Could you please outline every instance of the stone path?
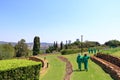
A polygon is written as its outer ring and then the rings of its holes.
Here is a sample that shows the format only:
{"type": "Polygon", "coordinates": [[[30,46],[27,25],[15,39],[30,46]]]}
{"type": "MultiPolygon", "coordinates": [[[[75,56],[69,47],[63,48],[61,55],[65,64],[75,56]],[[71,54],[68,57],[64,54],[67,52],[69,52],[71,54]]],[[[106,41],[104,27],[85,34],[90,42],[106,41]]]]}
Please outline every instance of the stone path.
{"type": "Polygon", "coordinates": [[[66,73],[64,77],[64,80],[70,80],[70,77],[73,71],[72,67],[72,63],[71,65],[70,61],[68,61],[68,59],[62,56],[58,56],[59,59],[66,63],[66,73]]]}

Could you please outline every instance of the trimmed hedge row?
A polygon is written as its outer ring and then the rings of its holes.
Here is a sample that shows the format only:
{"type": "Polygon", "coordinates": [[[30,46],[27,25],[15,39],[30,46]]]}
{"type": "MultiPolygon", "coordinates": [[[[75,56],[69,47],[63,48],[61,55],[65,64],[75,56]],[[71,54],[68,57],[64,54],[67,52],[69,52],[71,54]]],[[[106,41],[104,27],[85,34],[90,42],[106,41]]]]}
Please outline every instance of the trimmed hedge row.
{"type": "Polygon", "coordinates": [[[80,49],[65,49],[61,51],[61,54],[64,55],[70,54],[79,53],[80,51],[80,49]]]}
{"type": "MultiPolygon", "coordinates": [[[[61,49],[61,54],[64,55],[70,54],[79,53],[81,52],[81,49],[63,49],[62,51],[61,49]]],[[[83,48],[83,52],[85,52],[89,50],[87,48],[83,48]]]]}
{"type": "Polygon", "coordinates": [[[13,59],[9,60],[1,60],[0,63],[0,80],[39,80],[39,75],[41,64],[40,62],[36,62],[28,60],[13,59]]]}
{"type": "Polygon", "coordinates": [[[80,49],[64,49],[66,50],[62,50],[61,53],[63,55],[72,54],[80,52],[80,49]]]}

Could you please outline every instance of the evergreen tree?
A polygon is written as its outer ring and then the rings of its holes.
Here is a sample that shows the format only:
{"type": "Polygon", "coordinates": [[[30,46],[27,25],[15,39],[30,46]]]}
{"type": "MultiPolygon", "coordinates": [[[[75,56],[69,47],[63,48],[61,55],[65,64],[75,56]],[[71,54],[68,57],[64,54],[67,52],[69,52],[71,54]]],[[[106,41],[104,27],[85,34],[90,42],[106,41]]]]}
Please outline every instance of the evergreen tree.
{"type": "Polygon", "coordinates": [[[56,45],[55,40],[53,46],[54,50],[56,50],[56,45]]]}
{"type": "Polygon", "coordinates": [[[60,50],[64,49],[63,48],[63,42],[61,40],[60,46],[60,50]]]}
{"type": "Polygon", "coordinates": [[[68,44],[66,39],[66,42],[65,49],[68,49],[68,44]]]}
{"type": "Polygon", "coordinates": [[[55,47],[56,52],[58,49],[58,44],[56,40],[55,47]]]}
{"type": "Polygon", "coordinates": [[[33,55],[35,55],[39,54],[40,50],[40,38],[37,36],[35,36],[34,40],[33,51],[33,55]]]}

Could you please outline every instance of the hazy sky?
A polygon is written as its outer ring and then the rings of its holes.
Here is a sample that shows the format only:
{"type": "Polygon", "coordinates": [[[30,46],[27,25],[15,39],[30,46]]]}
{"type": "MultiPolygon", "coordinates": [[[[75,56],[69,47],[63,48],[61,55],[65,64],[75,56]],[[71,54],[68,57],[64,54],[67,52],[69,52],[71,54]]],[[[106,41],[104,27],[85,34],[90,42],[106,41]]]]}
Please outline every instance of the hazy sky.
{"type": "Polygon", "coordinates": [[[50,42],[59,41],[57,42],[69,40],[74,41],[78,38],[80,39],[81,35],[83,35],[83,40],[96,41],[103,43],[106,41],[114,39],[120,40],[120,0],[0,0],[0,41],[6,41],[17,42],[22,38],[26,40],[26,42],[33,42],[33,38],[38,35],[41,39],[41,42],[50,42]]]}

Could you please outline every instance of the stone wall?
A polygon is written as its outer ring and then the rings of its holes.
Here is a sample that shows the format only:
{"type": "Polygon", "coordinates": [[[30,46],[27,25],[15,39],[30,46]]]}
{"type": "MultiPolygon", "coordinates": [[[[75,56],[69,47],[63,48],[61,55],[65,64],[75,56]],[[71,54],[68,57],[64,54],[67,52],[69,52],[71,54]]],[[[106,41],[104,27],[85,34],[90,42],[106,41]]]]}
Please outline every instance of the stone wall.
{"type": "Polygon", "coordinates": [[[29,60],[32,60],[37,62],[41,62],[42,63],[42,67],[44,67],[44,63],[45,64],[43,60],[35,56],[31,56],[30,58],[29,56],[29,60]]]}
{"type": "Polygon", "coordinates": [[[98,53],[96,56],[97,57],[98,57],[112,63],[113,64],[114,64],[120,67],[120,58],[112,56],[111,55],[98,53]]]}

